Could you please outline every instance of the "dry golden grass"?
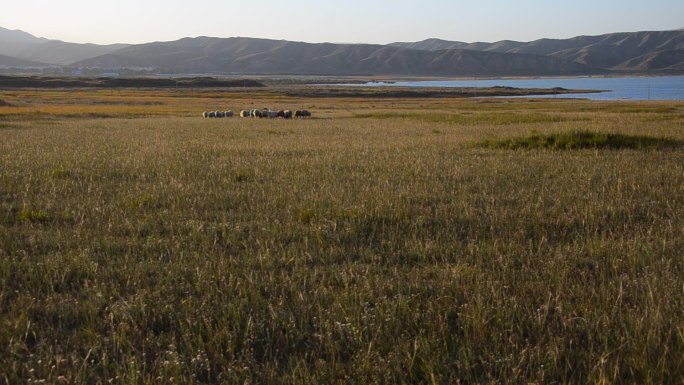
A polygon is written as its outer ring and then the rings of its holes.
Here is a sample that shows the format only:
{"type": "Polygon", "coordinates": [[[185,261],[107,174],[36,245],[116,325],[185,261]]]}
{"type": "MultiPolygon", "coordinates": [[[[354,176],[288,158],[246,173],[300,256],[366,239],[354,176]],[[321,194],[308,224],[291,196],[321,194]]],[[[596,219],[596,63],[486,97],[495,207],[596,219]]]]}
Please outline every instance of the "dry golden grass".
{"type": "Polygon", "coordinates": [[[474,147],[479,141],[580,130],[684,139],[684,103],[636,103],[575,101],[376,99],[303,99],[283,97],[275,92],[230,93],[127,91],[19,91],[0,95],[14,107],[0,107],[0,382],[159,384],[330,383],[682,384],[684,374],[684,149],[646,150],[501,150],[474,147]],[[312,109],[314,120],[201,119],[202,110],[263,107],[312,109]]]}

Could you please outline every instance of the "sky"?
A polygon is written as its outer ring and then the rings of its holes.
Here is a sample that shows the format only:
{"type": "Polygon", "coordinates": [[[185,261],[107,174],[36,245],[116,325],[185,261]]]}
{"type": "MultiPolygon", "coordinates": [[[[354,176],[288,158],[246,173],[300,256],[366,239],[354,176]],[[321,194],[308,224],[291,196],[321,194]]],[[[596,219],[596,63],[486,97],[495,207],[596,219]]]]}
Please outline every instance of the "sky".
{"type": "Polygon", "coordinates": [[[23,30],[37,36],[79,43],[138,43],[175,40],[184,37],[206,36],[225,37],[242,36],[312,42],[375,43],[384,44],[397,41],[416,41],[433,37],[464,42],[510,40],[527,41],[543,38],[568,38],[572,36],[648,30],[666,30],[684,28],[684,0],[466,0],[292,0],[286,1],[264,0],[112,0],[105,2],[98,0],[4,0],[0,14],[0,27],[23,30]]]}

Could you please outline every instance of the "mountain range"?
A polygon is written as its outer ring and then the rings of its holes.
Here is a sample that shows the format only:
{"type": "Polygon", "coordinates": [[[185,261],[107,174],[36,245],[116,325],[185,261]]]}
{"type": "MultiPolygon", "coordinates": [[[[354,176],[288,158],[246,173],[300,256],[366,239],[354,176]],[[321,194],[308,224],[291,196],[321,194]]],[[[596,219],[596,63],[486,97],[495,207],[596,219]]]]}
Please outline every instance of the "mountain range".
{"type": "MultiPolygon", "coordinates": [[[[18,30],[11,30],[0,27],[0,54],[40,64],[44,66],[67,65],[86,59],[110,53],[129,46],[125,44],[104,45],[71,43],[58,40],[52,40],[34,36],[26,32],[18,30]]],[[[0,62],[1,67],[4,62],[0,62]]]]}
{"type": "Polygon", "coordinates": [[[0,68],[44,68],[49,66],[44,63],[35,62],[28,60],[21,59],[14,57],[0,54],[0,68]]]}
{"type": "Polygon", "coordinates": [[[161,42],[131,46],[112,53],[79,62],[75,65],[86,67],[115,68],[126,67],[157,68],[164,72],[193,73],[211,73],[215,72],[249,74],[310,75],[403,75],[440,76],[505,74],[518,75],[529,75],[536,73],[547,75],[579,74],[593,71],[585,65],[556,58],[522,54],[494,53],[454,49],[455,50],[432,51],[368,44],[314,44],[298,42],[245,38],[226,38],[198,37],[169,42],[161,42]]]}
{"type": "Polygon", "coordinates": [[[133,69],[157,73],[188,73],[274,75],[341,75],[426,76],[557,76],[623,73],[684,73],[684,30],[668,31],[617,33],[595,36],[582,36],[569,39],[542,39],[530,42],[504,41],[492,43],[470,43],[432,39],[417,42],[393,43],[388,45],[356,44],[309,43],[266,39],[200,37],[133,45],[124,44],[102,45],[72,43],[38,37],[22,31],[0,28],[0,67],[30,68],[43,67],[84,68],[112,71],[133,69]]]}
{"type": "Polygon", "coordinates": [[[569,39],[542,39],[530,42],[521,42],[505,40],[494,43],[467,43],[434,39],[411,43],[394,43],[390,46],[414,49],[434,51],[457,49],[463,49],[490,52],[539,55],[567,60],[596,68],[621,71],[664,71],[681,69],[684,62],[681,58],[684,53],[684,30],[672,31],[617,33],[596,36],[582,36],[569,39]]]}

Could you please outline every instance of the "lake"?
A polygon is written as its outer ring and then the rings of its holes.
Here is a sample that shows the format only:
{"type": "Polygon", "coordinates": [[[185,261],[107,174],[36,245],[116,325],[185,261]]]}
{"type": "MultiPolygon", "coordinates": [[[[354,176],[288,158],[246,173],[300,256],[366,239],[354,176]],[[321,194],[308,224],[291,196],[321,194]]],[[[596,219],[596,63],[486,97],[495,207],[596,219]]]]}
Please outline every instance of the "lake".
{"type": "Polygon", "coordinates": [[[489,87],[500,86],[522,88],[549,88],[560,87],[568,89],[599,90],[606,90],[607,92],[592,94],[581,94],[547,95],[538,97],[557,98],[582,98],[596,100],[684,100],[684,76],[665,76],[663,77],[625,77],[607,78],[593,77],[571,78],[504,79],[432,81],[403,81],[392,83],[377,83],[355,84],[357,86],[429,87],[489,87]]]}

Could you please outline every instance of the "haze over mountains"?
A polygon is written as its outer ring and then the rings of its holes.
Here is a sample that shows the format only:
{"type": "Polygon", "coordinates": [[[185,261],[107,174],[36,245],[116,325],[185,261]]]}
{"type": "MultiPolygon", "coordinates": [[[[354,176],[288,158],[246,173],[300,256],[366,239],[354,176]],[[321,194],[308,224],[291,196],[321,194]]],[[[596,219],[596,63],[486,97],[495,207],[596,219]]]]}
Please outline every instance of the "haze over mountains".
{"type": "Polygon", "coordinates": [[[684,73],[684,31],[617,33],[598,36],[582,36],[569,39],[542,39],[531,42],[502,41],[493,43],[469,43],[431,39],[419,42],[395,43],[389,45],[309,43],[262,39],[201,37],[134,45],[119,44],[111,45],[77,44],[36,37],[25,32],[0,28],[0,67],[25,68],[51,67],[100,69],[105,72],[132,69],[155,73],[279,75],[347,75],[424,76],[551,76],[617,73],[684,73]]]}

